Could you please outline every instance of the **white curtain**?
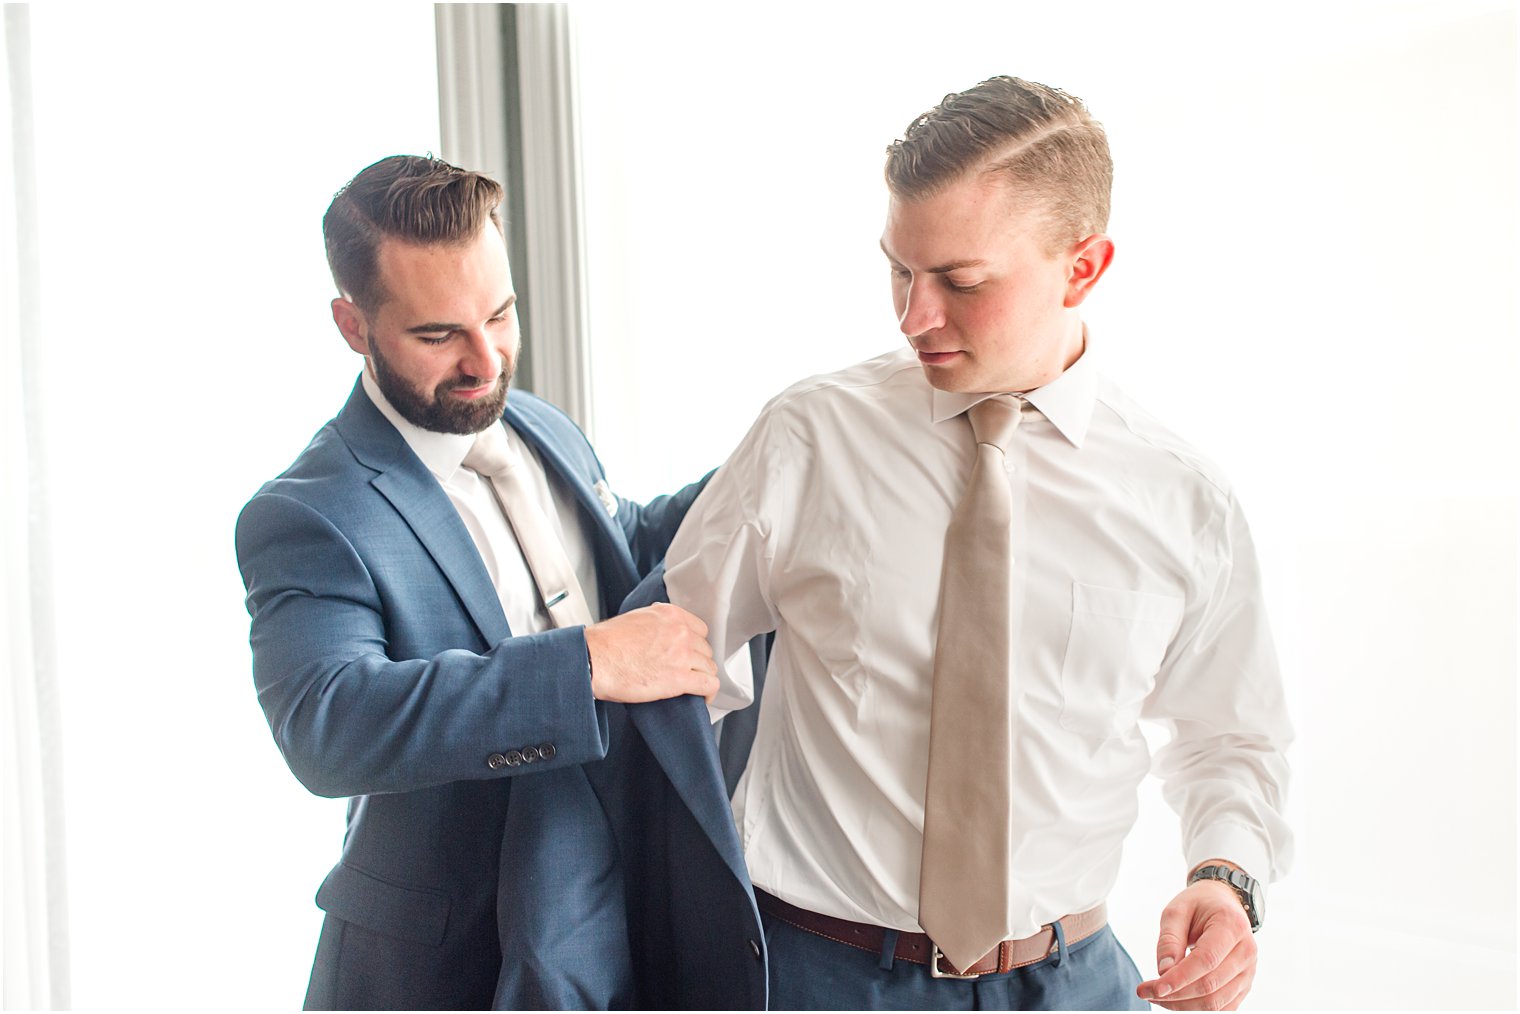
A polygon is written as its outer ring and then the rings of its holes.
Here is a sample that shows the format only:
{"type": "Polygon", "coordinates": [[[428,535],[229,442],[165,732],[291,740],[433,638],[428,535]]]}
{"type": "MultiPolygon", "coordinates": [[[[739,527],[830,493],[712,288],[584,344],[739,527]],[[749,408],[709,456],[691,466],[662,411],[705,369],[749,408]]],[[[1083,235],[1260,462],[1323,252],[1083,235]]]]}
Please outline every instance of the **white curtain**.
{"type": "Polygon", "coordinates": [[[66,1009],[69,1003],[58,694],[53,633],[45,480],[39,435],[36,374],[39,328],[39,262],[27,5],[5,4],[3,26],[5,72],[0,87],[0,237],[0,443],[0,668],[5,684],[0,699],[0,738],[4,743],[4,1003],[6,1009],[66,1009]]]}

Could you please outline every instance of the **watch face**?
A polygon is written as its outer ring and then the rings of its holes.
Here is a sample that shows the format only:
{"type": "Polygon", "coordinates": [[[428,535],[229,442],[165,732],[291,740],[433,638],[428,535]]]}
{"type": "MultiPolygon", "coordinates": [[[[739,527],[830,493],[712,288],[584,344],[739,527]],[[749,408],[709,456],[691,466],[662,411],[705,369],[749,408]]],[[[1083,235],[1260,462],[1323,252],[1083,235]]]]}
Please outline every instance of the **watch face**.
{"type": "Polygon", "coordinates": [[[1253,879],[1250,882],[1250,891],[1252,915],[1252,927],[1253,931],[1260,928],[1265,919],[1265,895],[1259,883],[1253,879]]]}

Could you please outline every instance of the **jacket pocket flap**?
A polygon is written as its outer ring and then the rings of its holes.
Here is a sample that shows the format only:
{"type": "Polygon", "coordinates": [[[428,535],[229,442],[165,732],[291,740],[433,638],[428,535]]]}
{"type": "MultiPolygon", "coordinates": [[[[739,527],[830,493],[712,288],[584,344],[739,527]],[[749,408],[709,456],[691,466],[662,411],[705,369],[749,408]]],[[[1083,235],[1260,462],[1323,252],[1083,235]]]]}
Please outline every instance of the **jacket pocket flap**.
{"type": "Polygon", "coordinates": [[[450,906],[449,898],[442,893],[393,883],[349,865],[341,863],[326,878],[316,895],[316,905],[331,916],[382,934],[432,946],[441,944],[446,930],[450,906]]]}

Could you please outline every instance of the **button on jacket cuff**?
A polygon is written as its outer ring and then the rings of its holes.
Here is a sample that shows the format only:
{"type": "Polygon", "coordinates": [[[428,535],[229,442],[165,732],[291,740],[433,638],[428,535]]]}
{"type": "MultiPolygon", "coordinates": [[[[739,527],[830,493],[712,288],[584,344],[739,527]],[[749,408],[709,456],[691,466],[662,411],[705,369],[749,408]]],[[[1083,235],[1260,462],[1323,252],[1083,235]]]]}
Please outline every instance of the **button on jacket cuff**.
{"type": "Polygon", "coordinates": [[[590,762],[604,758],[610,742],[606,715],[592,695],[584,627],[574,626],[521,637],[509,637],[492,651],[509,649],[518,654],[510,709],[503,700],[500,726],[489,742],[482,743],[478,760],[480,777],[498,777],[590,762]]]}

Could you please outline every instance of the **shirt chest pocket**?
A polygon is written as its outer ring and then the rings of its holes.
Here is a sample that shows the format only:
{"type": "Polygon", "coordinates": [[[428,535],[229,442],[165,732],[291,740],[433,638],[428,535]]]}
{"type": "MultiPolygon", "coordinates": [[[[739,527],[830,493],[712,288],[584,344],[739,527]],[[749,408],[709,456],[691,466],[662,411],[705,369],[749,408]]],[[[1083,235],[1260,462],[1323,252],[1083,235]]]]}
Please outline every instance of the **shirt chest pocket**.
{"type": "Polygon", "coordinates": [[[1061,670],[1062,701],[1060,719],[1062,727],[1089,737],[1107,739],[1121,736],[1133,726],[1142,702],[1153,687],[1156,673],[1181,620],[1184,602],[1181,597],[1091,585],[1074,581],[1070,630],[1061,670]]]}

